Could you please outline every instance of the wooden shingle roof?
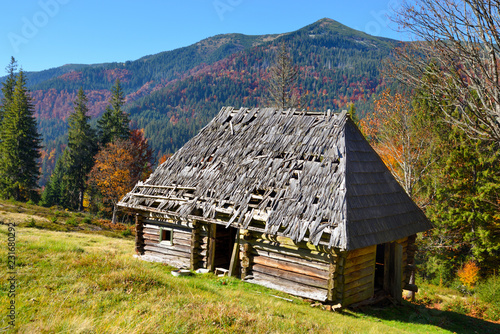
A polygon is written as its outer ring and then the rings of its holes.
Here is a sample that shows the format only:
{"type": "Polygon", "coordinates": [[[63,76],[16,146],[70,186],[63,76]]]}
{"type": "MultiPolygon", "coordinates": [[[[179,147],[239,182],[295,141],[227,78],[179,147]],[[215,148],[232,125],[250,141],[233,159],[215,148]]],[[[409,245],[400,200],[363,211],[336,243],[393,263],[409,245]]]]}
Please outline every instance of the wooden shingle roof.
{"type": "Polygon", "coordinates": [[[396,240],[431,228],[430,223],[397,182],[346,113],[311,113],[270,108],[236,109],[225,106],[213,120],[169,159],[157,168],[145,183],[140,183],[120,201],[119,206],[174,217],[196,219],[288,237],[297,242],[302,241],[348,250],[396,240]]]}

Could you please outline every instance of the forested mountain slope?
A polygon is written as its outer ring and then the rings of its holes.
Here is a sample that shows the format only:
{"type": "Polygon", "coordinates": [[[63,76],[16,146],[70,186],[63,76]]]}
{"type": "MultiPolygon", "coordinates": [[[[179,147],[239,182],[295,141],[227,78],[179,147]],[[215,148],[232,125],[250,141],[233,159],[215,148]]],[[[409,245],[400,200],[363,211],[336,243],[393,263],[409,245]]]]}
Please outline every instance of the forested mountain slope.
{"type": "Polygon", "coordinates": [[[267,81],[269,77],[269,68],[273,63],[277,46],[284,42],[290,49],[293,61],[299,68],[298,90],[302,98],[304,108],[320,110],[329,109],[338,110],[353,102],[361,114],[371,109],[370,96],[384,85],[380,76],[381,63],[390,53],[397,42],[389,39],[374,37],[347,27],[331,19],[322,19],[297,31],[276,35],[247,36],[240,34],[228,34],[211,37],[187,47],[161,53],[126,62],[88,65],[68,65],[40,72],[28,73],[28,78],[35,105],[40,132],[43,136],[43,184],[52,170],[56,159],[62,151],[66,142],[67,127],[66,118],[72,111],[72,104],[78,88],[83,87],[88,98],[90,114],[96,118],[105,110],[110,94],[109,90],[118,77],[126,94],[127,104],[125,108],[131,115],[133,127],[143,128],[157,157],[174,152],[196,133],[225,105],[253,107],[267,105],[267,81]]]}

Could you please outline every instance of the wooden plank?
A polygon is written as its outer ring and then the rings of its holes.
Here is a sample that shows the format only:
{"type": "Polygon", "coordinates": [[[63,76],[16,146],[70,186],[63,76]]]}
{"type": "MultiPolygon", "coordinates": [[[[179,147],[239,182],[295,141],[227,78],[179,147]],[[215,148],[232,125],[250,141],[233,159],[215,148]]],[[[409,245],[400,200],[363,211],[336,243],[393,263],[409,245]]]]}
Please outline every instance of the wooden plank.
{"type": "Polygon", "coordinates": [[[212,223],[209,233],[208,257],[208,269],[212,272],[214,272],[215,268],[215,258],[216,238],[216,231],[217,225],[212,223]]]}
{"type": "Polygon", "coordinates": [[[166,245],[159,243],[157,242],[159,241],[145,240],[145,245],[149,245],[154,246],[158,248],[165,249],[170,249],[179,251],[187,253],[190,253],[190,246],[188,245],[182,245],[178,244],[166,245]]]}
{"type": "Polygon", "coordinates": [[[254,264],[252,267],[252,271],[277,277],[291,281],[297,283],[305,284],[311,286],[321,288],[326,290],[328,288],[327,281],[328,280],[315,278],[308,276],[299,274],[287,271],[269,267],[258,264],[254,264]]]}
{"type": "Polygon", "coordinates": [[[352,272],[354,268],[359,266],[359,265],[369,261],[373,262],[376,258],[375,253],[369,253],[364,255],[356,257],[357,258],[347,259],[346,261],[345,268],[346,272],[352,272]]]}
{"type": "Polygon", "coordinates": [[[159,227],[158,229],[148,228],[144,228],[143,231],[145,234],[158,235],[159,235],[159,227]]]}
{"type": "Polygon", "coordinates": [[[183,232],[179,231],[178,231],[174,229],[173,232],[173,238],[176,239],[182,240],[186,240],[190,241],[192,237],[191,235],[192,233],[192,231],[191,231],[188,233],[183,232]]]}
{"type": "Polygon", "coordinates": [[[329,267],[329,275],[327,283],[328,284],[327,293],[327,299],[329,302],[333,302],[336,297],[335,277],[336,265],[332,262],[329,267]]]}
{"type": "Polygon", "coordinates": [[[155,235],[147,233],[144,233],[143,235],[143,239],[148,240],[150,240],[158,242],[159,240],[159,234],[155,234],[155,235]]]}
{"type": "Polygon", "coordinates": [[[372,275],[366,275],[368,276],[361,277],[356,280],[344,284],[344,290],[345,292],[350,290],[351,289],[356,288],[363,285],[370,283],[373,285],[374,285],[374,276],[372,275]]]}
{"type": "Polygon", "coordinates": [[[174,257],[149,251],[145,251],[145,254],[141,256],[141,259],[146,261],[163,263],[179,268],[188,268],[189,266],[188,261],[186,261],[182,258],[174,257]]]}
{"type": "Polygon", "coordinates": [[[260,249],[253,248],[252,253],[255,255],[261,256],[265,256],[277,260],[281,260],[290,262],[317,269],[324,271],[329,271],[331,266],[323,261],[318,261],[301,257],[294,255],[285,254],[278,252],[272,252],[260,249]]]}
{"type": "Polygon", "coordinates": [[[364,277],[369,276],[374,277],[375,267],[374,263],[372,262],[369,266],[357,271],[353,272],[352,271],[349,275],[345,274],[344,275],[345,279],[344,284],[348,284],[349,283],[357,280],[364,277]]]}
{"type": "Polygon", "coordinates": [[[373,265],[374,259],[373,257],[369,256],[365,259],[365,261],[355,265],[350,265],[345,268],[344,269],[344,273],[345,275],[349,275],[351,273],[362,269],[373,265]]]}
{"type": "Polygon", "coordinates": [[[191,245],[191,240],[180,239],[176,239],[174,236],[173,242],[172,240],[173,245],[180,245],[188,247],[192,246],[191,245]]]}
{"type": "Polygon", "coordinates": [[[310,243],[306,242],[302,242],[296,243],[291,239],[287,237],[279,236],[275,236],[267,234],[252,232],[252,236],[257,242],[268,241],[276,245],[280,245],[285,246],[283,245],[292,246],[298,249],[307,249],[323,253],[332,253],[328,247],[320,245],[316,246],[310,243]]]}
{"type": "Polygon", "coordinates": [[[299,248],[295,246],[287,245],[280,245],[270,241],[264,240],[262,241],[252,241],[251,243],[253,248],[257,249],[261,249],[266,251],[279,253],[289,255],[296,256],[307,259],[312,259],[317,261],[321,261],[327,264],[329,263],[332,256],[331,254],[299,248]]]}
{"type": "Polygon", "coordinates": [[[295,283],[282,279],[272,276],[256,272],[254,275],[254,279],[246,280],[247,282],[260,285],[269,288],[287,293],[304,298],[321,301],[326,301],[327,297],[327,291],[324,289],[317,288],[295,283]]]}
{"type": "Polygon", "coordinates": [[[356,287],[354,287],[344,291],[344,298],[346,298],[363,292],[364,291],[368,290],[371,291],[371,295],[373,295],[374,291],[373,281],[372,283],[370,280],[370,282],[362,284],[356,287]]]}
{"type": "Polygon", "coordinates": [[[190,270],[194,270],[198,269],[199,257],[199,227],[197,222],[193,220],[193,228],[191,233],[190,250],[190,270]]]}
{"type": "Polygon", "coordinates": [[[344,299],[342,303],[342,306],[346,307],[346,306],[371,298],[373,295],[373,290],[372,292],[369,288],[368,290],[362,291],[355,295],[350,296],[344,299]]]}
{"type": "Polygon", "coordinates": [[[143,249],[147,250],[167,255],[170,255],[189,259],[190,257],[190,253],[175,249],[169,249],[157,247],[150,245],[145,245],[143,249]]]}
{"type": "Polygon", "coordinates": [[[372,245],[374,246],[371,246],[354,250],[347,253],[347,259],[348,261],[352,259],[366,254],[375,253],[376,251],[376,245],[372,245]]]}
{"type": "Polygon", "coordinates": [[[145,228],[154,229],[158,229],[161,227],[165,227],[184,231],[188,234],[190,232],[192,228],[192,224],[187,222],[183,224],[176,223],[172,222],[158,221],[146,220],[145,228]]]}
{"type": "Polygon", "coordinates": [[[236,270],[238,266],[239,250],[240,244],[239,246],[240,236],[240,232],[238,229],[235,238],[234,244],[231,257],[229,271],[228,275],[232,277],[233,276],[237,276],[236,270]]]}
{"type": "Polygon", "coordinates": [[[304,266],[290,262],[282,260],[278,260],[263,256],[253,256],[253,263],[259,264],[270,267],[300,274],[319,278],[327,280],[329,276],[329,271],[320,270],[304,266]]]}

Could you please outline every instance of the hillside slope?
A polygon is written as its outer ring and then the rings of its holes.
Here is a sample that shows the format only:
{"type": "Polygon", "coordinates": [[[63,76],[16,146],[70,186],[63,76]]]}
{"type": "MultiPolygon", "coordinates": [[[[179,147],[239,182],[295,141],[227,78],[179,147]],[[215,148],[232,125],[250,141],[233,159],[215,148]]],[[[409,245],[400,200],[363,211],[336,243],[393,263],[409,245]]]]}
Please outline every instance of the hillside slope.
{"type": "Polygon", "coordinates": [[[78,88],[83,87],[89,99],[90,114],[96,119],[104,110],[110,95],[109,90],[118,77],[121,81],[127,100],[126,110],[131,114],[133,127],[143,128],[158,159],[164,154],[173,153],[195,134],[225,105],[240,106],[262,106],[267,104],[267,81],[269,77],[269,68],[273,63],[277,46],[283,42],[290,47],[292,58],[299,68],[298,90],[302,97],[304,108],[320,110],[345,108],[349,103],[355,103],[361,113],[370,108],[370,97],[384,85],[380,77],[381,61],[390,54],[397,42],[389,39],[374,37],[347,27],[330,19],[323,19],[296,31],[275,35],[248,36],[240,34],[217,35],[186,47],[143,57],[132,62],[86,65],[69,65],[45,71],[28,74],[40,129],[43,135],[42,186],[50,174],[65,145],[67,132],[66,118],[72,111],[72,104],[78,88]]]}

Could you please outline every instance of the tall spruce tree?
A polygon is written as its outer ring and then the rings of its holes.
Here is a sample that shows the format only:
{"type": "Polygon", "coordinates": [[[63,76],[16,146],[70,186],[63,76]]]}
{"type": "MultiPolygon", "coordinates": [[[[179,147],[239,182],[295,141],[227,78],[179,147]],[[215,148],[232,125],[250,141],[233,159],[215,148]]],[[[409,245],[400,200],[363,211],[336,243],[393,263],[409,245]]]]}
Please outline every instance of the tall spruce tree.
{"type": "Polygon", "coordinates": [[[40,156],[41,141],[40,136],[37,131],[37,124],[34,115],[34,108],[30,94],[26,86],[26,79],[22,69],[17,76],[13,90],[11,89],[14,69],[15,71],[15,62],[13,58],[10,67],[10,74],[6,82],[3,86],[4,98],[4,103],[2,108],[4,111],[3,118],[0,129],[0,193],[2,197],[8,198],[12,197],[17,200],[26,200],[32,198],[38,185],[39,171],[38,160],[40,156]]]}
{"type": "Polygon", "coordinates": [[[93,158],[97,151],[96,135],[94,129],[92,129],[89,123],[90,117],[88,116],[87,99],[82,88],[78,92],[77,97],[74,103],[74,113],[69,116],[68,145],[67,162],[68,188],[74,190],[73,194],[70,193],[69,203],[69,207],[80,210],[83,210],[83,200],[87,182],[87,175],[92,168],[94,163],[93,158]]]}
{"type": "Polygon", "coordinates": [[[8,75],[5,81],[2,86],[2,92],[3,96],[1,101],[0,110],[0,124],[2,123],[3,115],[8,108],[12,100],[14,89],[16,82],[16,77],[17,63],[14,57],[11,57],[11,63],[6,67],[6,71],[8,75]]]}
{"type": "Polygon", "coordinates": [[[118,78],[111,90],[112,94],[110,101],[110,106],[107,107],[103,115],[97,122],[99,142],[103,148],[107,143],[113,142],[118,139],[125,140],[129,139],[130,135],[129,123],[130,121],[128,114],[123,112],[122,108],[125,102],[125,97],[118,78]]]}

